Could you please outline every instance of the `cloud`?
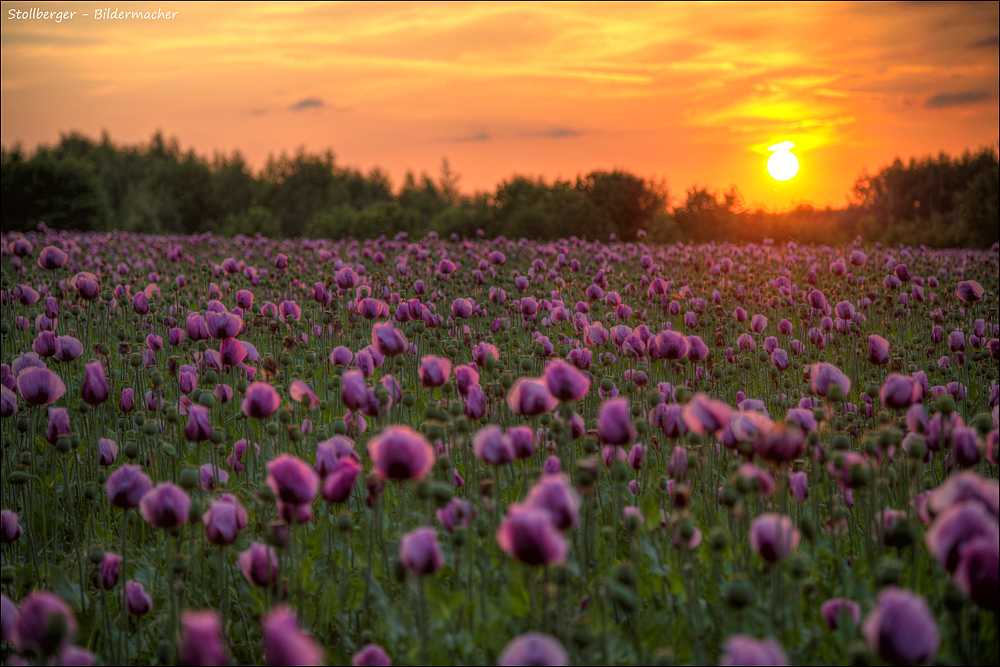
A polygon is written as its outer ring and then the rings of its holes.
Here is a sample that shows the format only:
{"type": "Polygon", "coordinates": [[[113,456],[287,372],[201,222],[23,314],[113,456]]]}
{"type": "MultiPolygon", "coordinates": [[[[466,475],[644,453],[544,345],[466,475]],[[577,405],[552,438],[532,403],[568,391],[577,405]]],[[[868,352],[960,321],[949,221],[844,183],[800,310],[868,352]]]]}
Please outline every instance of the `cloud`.
{"type": "Polygon", "coordinates": [[[932,109],[937,109],[958,106],[965,106],[977,104],[987,101],[990,97],[988,92],[984,91],[969,91],[955,94],[939,93],[929,98],[924,104],[925,108],[932,109]]]}
{"type": "Polygon", "coordinates": [[[584,132],[570,128],[554,128],[552,129],[546,130],[539,133],[539,136],[550,138],[560,138],[581,136],[584,132]]]}
{"type": "Polygon", "coordinates": [[[982,39],[975,42],[970,45],[973,48],[985,48],[994,47],[1000,45],[1000,35],[993,35],[993,36],[982,39]]]}
{"type": "Polygon", "coordinates": [[[489,132],[482,130],[483,131],[474,132],[469,134],[451,138],[449,141],[466,143],[467,142],[483,142],[491,140],[493,137],[489,132]]]}
{"type": "Polygon", "coordinates": [[[309,98],[304,98],[296,102],[289,107],[289,110],[294,111],[299,111],[311,108],[323,108],[325,105],[322,99],[311,97],[309,98]]]}

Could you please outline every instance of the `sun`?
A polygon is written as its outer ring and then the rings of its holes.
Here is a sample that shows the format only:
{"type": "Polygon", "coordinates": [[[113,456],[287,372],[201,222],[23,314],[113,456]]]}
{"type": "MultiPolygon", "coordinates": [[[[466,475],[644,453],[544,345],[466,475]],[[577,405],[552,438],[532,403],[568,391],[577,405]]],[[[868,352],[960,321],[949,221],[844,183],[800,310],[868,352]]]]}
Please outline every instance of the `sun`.
{"type": "Polygon", "coordinates": [[[795,146],[790,140],[773,145],[768,148],[772,153],[767,162],[767,171],[773,178],[779,181],[788,181],[796,175],[799,169],[799,162],[796,156],[789,150],[795,146]]]}

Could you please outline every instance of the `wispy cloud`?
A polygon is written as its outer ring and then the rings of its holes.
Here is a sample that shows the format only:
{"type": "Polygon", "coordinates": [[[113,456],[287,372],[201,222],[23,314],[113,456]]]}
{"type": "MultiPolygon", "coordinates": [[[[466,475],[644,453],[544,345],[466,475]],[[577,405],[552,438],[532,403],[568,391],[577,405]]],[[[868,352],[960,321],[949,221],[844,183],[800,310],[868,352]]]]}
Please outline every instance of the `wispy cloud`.
{"type": "Polygon", "coordinates": [[[987,91],[968,91],[954,94],[940,93],[928,98],[924,105],[927,109],[938,109],[950,107],[966,106],[978,104],[988,101],[991,97],[987,91]]]}
{"type": "Polygon", "coordinates": [[[294,111],[299,111],[312,108],[322,108],[326,106],[321,98],[310,97],[301,99],[290,106],[289,105],[289,110],[294,111]]]}
{"type": "Polygon", "coordinates": [[[973,48],[984,48],[995,47],[1000,45],[1000,35],[993,35],[993,36],[982,39],[972,43],[970,46],[973,48]]]}

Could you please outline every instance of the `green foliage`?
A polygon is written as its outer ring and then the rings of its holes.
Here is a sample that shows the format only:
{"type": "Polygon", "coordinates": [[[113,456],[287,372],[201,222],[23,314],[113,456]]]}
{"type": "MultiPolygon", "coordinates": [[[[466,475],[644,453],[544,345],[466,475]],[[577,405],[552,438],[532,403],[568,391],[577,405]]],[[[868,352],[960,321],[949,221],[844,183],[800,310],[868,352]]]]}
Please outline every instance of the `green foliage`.
{"type": "Polygon", "coordinates": [[[105,133],[98,142],[75,132],[62,136],[56,147],[42,147],[29,157],[18,148],[3,152],[3,212],[5,228],[28,230],[42,221],[55,229],[114,230],[153,233],[192,233],[210,231],[227,235],[259,233],[272,238],[373,238],[405,231],[415,238],[429,232],[472,239],[480,229],[487,236],[542,240],[573,237],[630,241],[759,242],[762,237],[828,245],[846,243],[859,236],[870,242],[923,244],[934,247],[986,247],[1000,240],[997,151],[991,147],[955,158],[945,155],[896,162],[873,175],[862,174],[853,188],[854,203],[843,209],[816,209],[806,204],[781,213],[746,209],[735,187],[720,193],[701,186],[688,189],[684,202],[669,211],[666,185],[622,170],[595,170],[572,181],[515,176],[499,184],[494,192],[465,197],[458,189],[459,177],[443,159],[438,177],[408,173],[397,193],[386,174],[377,168],[366,173],[338,165],[331,150],[317,155],[303,149],[271,158],[259,175],[252,172],[239,152],[204,159],[157,132],[146,145],[115,145],[105,133]]]}
{"type": "Polygon", "coordinates": [[[40,151],[27,160],[18,148],[10,152],[4,151],[2,157],[2,214],[4,230],[29,230],[41,222],[54,229],[102,230],[108,217],[108,204],[93,170],[89,164],[72,156],[60,157],[48,151],[40,151]]]}

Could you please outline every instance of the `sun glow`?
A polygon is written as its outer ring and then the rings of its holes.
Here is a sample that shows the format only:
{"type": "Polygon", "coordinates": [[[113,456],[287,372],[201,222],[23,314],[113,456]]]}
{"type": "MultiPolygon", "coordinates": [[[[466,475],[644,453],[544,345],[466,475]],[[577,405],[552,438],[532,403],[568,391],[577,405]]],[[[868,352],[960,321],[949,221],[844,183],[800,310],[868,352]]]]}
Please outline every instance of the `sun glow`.
{"type": "Polygon", "coordinates": [[[779,181],[788,181],[796,175],[799,169],[799,162],[796,156],[792,153],[790,149],[794,148],[795,144],[789,141],[784,141],[767,148],[772,153],[767,162],[767,171],[773,178],[779,181]]]}

